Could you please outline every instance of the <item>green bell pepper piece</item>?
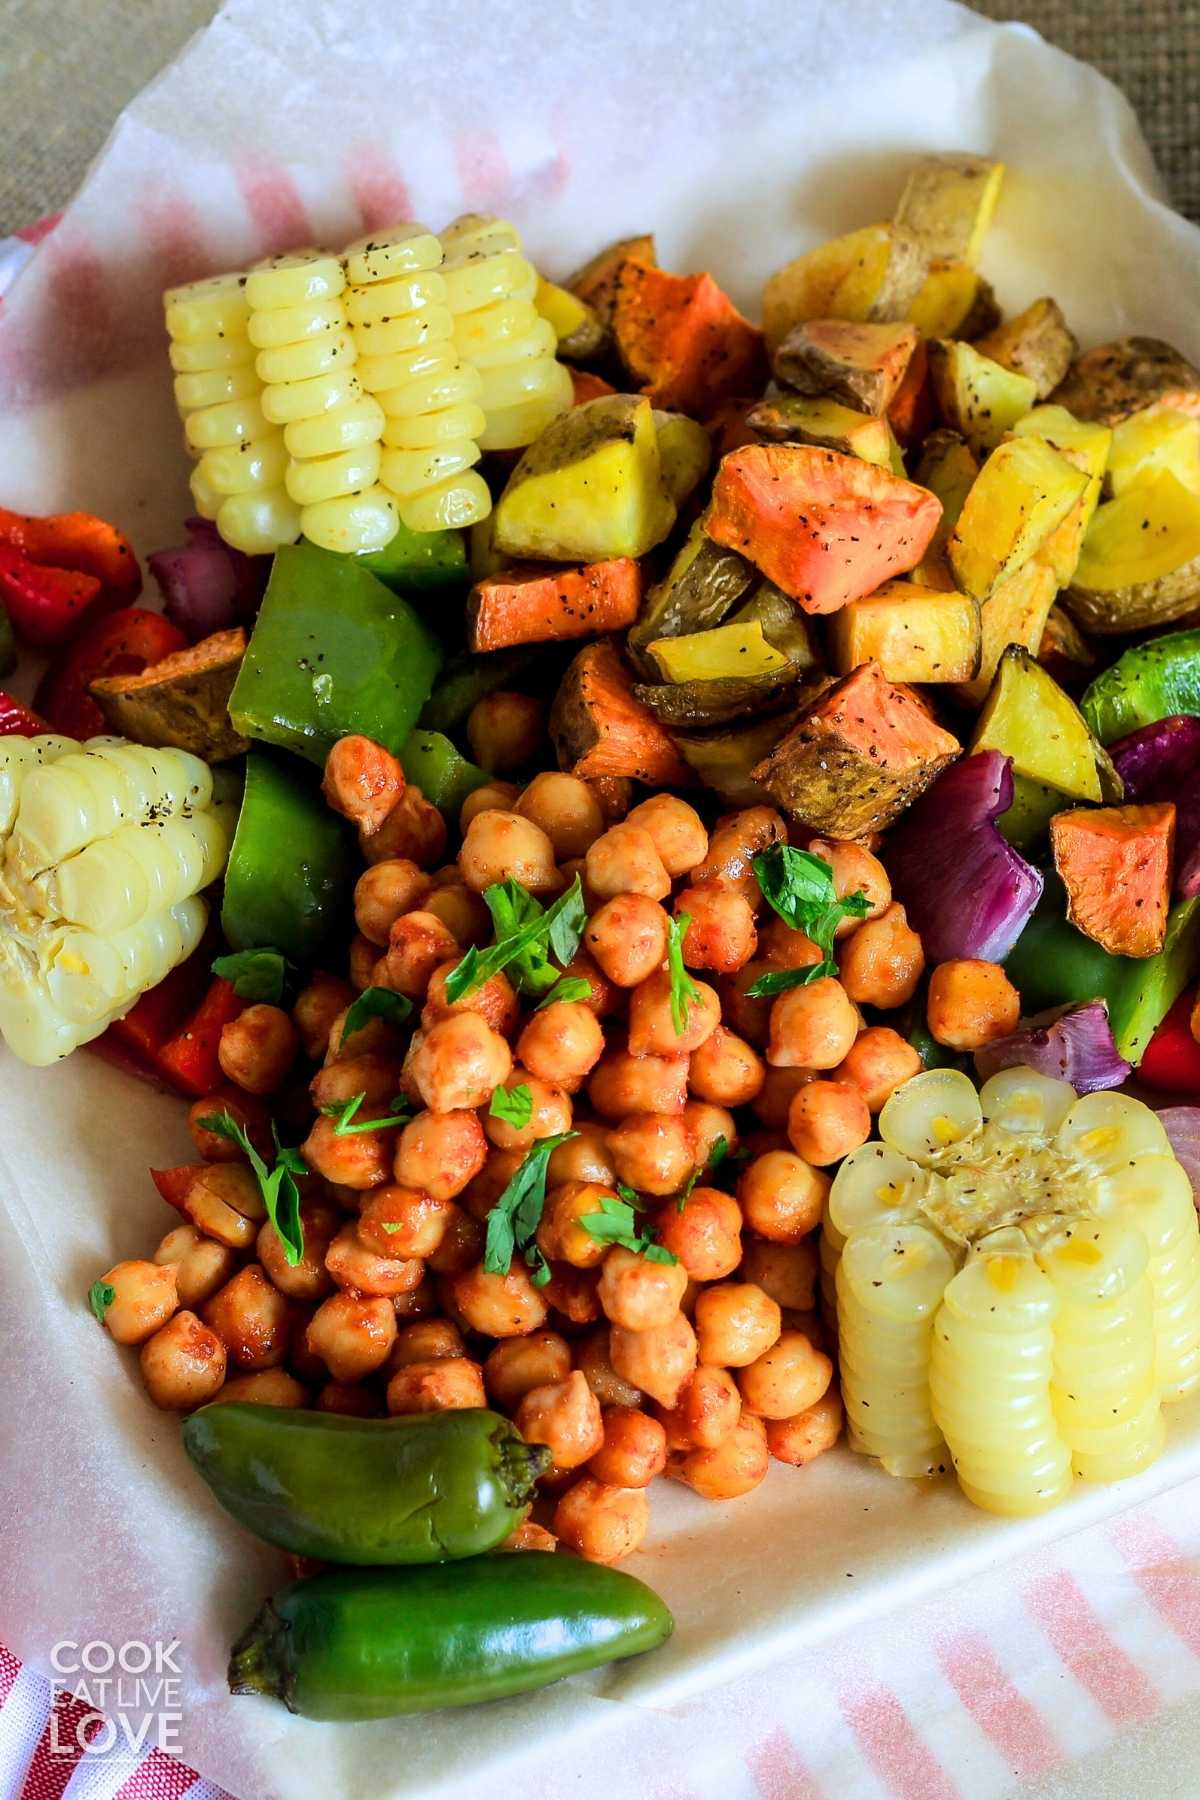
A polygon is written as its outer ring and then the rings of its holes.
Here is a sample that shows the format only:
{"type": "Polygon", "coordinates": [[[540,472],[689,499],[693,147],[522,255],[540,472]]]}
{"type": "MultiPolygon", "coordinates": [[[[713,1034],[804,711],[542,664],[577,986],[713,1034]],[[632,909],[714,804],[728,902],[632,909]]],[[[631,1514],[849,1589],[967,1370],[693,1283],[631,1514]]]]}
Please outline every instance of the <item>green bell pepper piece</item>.
{"type": "Polygon", "coordinates": [[[440,646],[417,612],[355,560],[302,543],[282,548],[275,555],[270,581],[228,704],[235,728],[246,736],[286,748],[321,766],[337,739],[360,732],[398,755],[428,696],[441,661],[440,646]]]}
{"type": "Polygon", "coordinates": [[[500,688],[520,686],[520,679],[534,664],[539,646],[479,654],[460,652],[448,661],[421,713],[419,725],[444,733],[452,732],[462,726],[477,702],[500,688]]]}
{"type": "Polygon", "coordinates": [[[301,964],[309,961],[339,916],[347,900],[354,875],[346,827],[325,804],[318,789],[302,768],[256,752],[248,755],[242,804],[226,870],[221,922],[225,937],[234,950],[270,947],[301,964]]]}
{"type": "Polygon", "coordinates": [[[1034,1013],[1051,1006],[1105,999],[1118,1053],[1136,1067],[1155,1031],[1200,964],[1200,899],[1181,900],[1170,911],[1163,950],[1151,958],[1128,958],[1110,954],[1067,921],[1062,884],[1050,876],[1040,903],[1007,959],[1005,969],[1020,993],[1023,1013],[1034,1013]]]}
{"type": "Polygon", "coordinates": [[[438,592],[457,587],[465,590],[470,584],[467,562],[465,533],[457,529],[417,533],[400,522],[395,535],[382,550],[358,555],[354,559],[357,566],[367,569],[397,594],[438,592]]]}
{"type": "Polygon", "coordinates": [[[454,821],[468,795],[495,778],[490,774],[463,757],[449,738],[438,732],[418,728],[407,740],[400,754],[400,760],[407,779],[419,787],[426,799],[454,821]]]}
{"type": "Polygon", "coordinates": [[[1077,802],[1059,790],[1013,771],[1014,796],[1011,805],[996,821],[1003,836],[1019,852],[1028,853],[1045,841],[1050,819],[1055,813],[1072,808],[1077,802]]]}
{"type": "Polygon", "coordinates": [[[1178,715],[1200,716],[1200,629],[1173,633],[1131,647],[1111,666],[1094,679],[1083,695],[1080,707],[1097,737],[1106,745],[1138,729],[1166,717],[1178,715]]]}

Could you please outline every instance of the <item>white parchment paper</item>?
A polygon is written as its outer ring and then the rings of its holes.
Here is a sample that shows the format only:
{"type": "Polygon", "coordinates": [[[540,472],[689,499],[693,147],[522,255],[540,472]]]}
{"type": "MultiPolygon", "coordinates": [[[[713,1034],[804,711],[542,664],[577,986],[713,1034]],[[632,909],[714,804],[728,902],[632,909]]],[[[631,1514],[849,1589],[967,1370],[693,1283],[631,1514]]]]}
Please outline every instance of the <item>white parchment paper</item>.
{"type": "MultiPolygon", "coordinates": [[[[436,227],[466,205],[510,212],[548,273],[562,273],[613,235],[653,227],[667,267],[709,268],[752,314],[764,276],[800,249],[892,211],[910,160],[924,148],[970,148],[1001,155],[1011,168],[983,266],[1009,308],[1053,292],[1084,343],[1136,327],[1200,352],[1194,302],[1200,235],[1169,212],[1127,104],[1097,76],[1018,28],[997,28],[939,0],[792,1],[564,0],[553,10],[495,0],[410,0],[403,8],[346,0],[236,0],[127,111],[71,210],[30,260],[0,308],[0,500],[37,511],[84,506],[115,517],[145,550],[176,538],[188,501],[157,307],[160,286],[306,239],[337,244],[405,209],[436,227]]],[[[615,1704],[625,1720],[886,1609],[893,1609],[1200,1472],[1200,1406],[1176,1409],[1168,1452],[1154,1470],[1116,1490],[1084,1490],[1048,1520],[1010,1526],[974,1512],[952,1492],[887,1481],[841,1451],[804,1472],[776,1469],[760,1491],[732,1508],[711,1507],[679,1489],[654,1494],[654,1538],[634,1564],[674,1605],[679,1633],[657,1656],[499,1707],[355,1729],[317,1727],[223,1690],[227,1644],[277,1578],[278,1562],[217,1514],[179,1450],[177,1422],[147,1407],[131,1356],[115,1351],[85,1310],[87,1284],[118,1256],[143,1254],[172,1223],[145,1171],[189,1156],[183,1109],[84,1055],[51,1072],[28,1072],[0,1059],[0,1302],[5,1376],[0,1388],[0,1636],[41,1668],[59,1640],[183,1640],[185,1758],[247,1800],[513,1791],[529,1756],[612,1733],[615,1704]]]]}

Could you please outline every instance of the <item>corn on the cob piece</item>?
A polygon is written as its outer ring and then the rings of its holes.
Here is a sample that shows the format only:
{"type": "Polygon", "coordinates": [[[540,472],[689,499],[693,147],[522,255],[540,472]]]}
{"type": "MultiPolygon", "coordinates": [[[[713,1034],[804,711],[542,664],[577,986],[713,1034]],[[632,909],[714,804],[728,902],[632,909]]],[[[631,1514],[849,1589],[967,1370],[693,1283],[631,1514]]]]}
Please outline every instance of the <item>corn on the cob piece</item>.
{"type": "Polygon", "coordinates": [[[439,238],[417,224],[402,224],[350,245],[345,254],[348,316],[359,355],[358,371],[365,391],[376,396],[385,417],[380,483],[395,498],[403,524],[417,532],[470,525],[487,516],[492,504],[488,487],[474,467],[480,456],[478,439],[486,421],[477,401],[481,379],[459,356],[453,340],[453,317],[447,307],[439,238]]]}
{"type": "Polygon", "coordinates": [[[381,550],[395,534],[398,519],[390,499],[379,483],[383,413],[364,391],[355,369],[358,353],[347,315],[344,271],[339,258],[313,250],[276,257],[249,272],[246,289],[250,312],[248,335],[258,352],[255,367],[264,384],[262,404],[267,417],[282,427],[287,459],[285,485],[291,500],[298,508],[303,535],[323,547],[348,553],[381,550]]]}
{"type": "Polygon", "coordinates": [[[269,552],[300,535],[299,512],[283,486],[287,459],[281,431],[267,420],[261,405],[263,382],[254,365],[255,350],[248,334],[250,313],[244,273],[234,272],[167,290],[163,298],[172,365],[176,371],[175,396],[189,448],[198,458],[190,483],[197,512],[214,522],[227,543],[249,553],[269,552]]]}
{"type": "Polygon", "coordinates": [[[150,749],[115,739],[95,739],[84,745],[63,738],[5,739],[0,745],[0,1032],[16,1055],[39,1066],[57,1059],[98,1035],[197,946],[205,927],[208,909],[198,893],[223,871],[235,822],[235,808],[201,760],[179,749],[150,749]]]}
{"type": "Polygon", "coordinates": [[[1113,1481],[1148,1465],[1162,1446],[1161,1405],[1200,1386],[1200,1231],[1190,1185],[1151,1109],[1126,1095],[1103,1093],[1077,1098],[1069,1086],[1024,1068],[992,1076],[980,1092],[958,1071],[930,1071],[899,1088],[879,1115],[880,1138],[847,1158],[830,1190],[822,1270],[836,1285],[840,1359],[851,1441],[894,1473],[920,1473],[933,1464],[941,1431],[967,1497],[995,1512],[1018,1514],[1042,1510],[1064,1497],[1075,1477],[1113,1481]]]}
{"type": "Polygon", "coordinates": [[[479,441],[484,450],[518,448],[533,442],[552,420],[572,405],[573,388],[569,372],[556,358],[557,339],[552,325],[538,314],[535,303],[538,284],[537,272],[521,252],[521,237],[508,221],[469,213],[452,222],[441,235],[447,303],[455,318],[454,339],[461,356],[481,374],[480,400],[487,422],[479,441]]]}

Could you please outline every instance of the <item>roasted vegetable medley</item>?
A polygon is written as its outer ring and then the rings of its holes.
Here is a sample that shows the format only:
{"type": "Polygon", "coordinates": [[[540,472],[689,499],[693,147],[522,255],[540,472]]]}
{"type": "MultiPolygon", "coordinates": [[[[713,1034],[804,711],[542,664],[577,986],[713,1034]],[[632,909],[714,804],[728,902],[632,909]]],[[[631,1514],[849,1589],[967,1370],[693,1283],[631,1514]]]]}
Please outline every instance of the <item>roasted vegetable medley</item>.
{"type": "Polygon", "coordinates": [[[184,1446],[224,1509],[301,1564],[234,1646],[230,1682],[320,1718],[364,1718],[510,1693],[663,1641],[671,1616],[636,1580],[605,1569],[644,1543],[658,1475],[713,1501],[748,1495],[778,1463],[803,1517],[805,1468],[840,1437],[895,1476],[955,1473],[969,1499],[1000,1514],[1030,1513],[1147,1466],[1163,1445],[1163,1406],[1200,1386],[1199,1124],[1200,1072],[1200,373],[1172,345],[1137,336],[1082,350],[1050,296],[1005,317],[979,267],[1004,170],[967,153],[918,159],[892,217],[793,257],[765,284],[760,330],[708,275],[668,271],[648,234],[613,243],[560,285],[538,273],[510,222],[468,214],[436,233],[408,222],[337,251],[308,248],[167,292],[164,315],[196,506],[183,543],[150,558],[166,616],[136,605],[141,573],[121,532],[87,515],[0,516],[5,673],[20,643],[52,654],[29,708],[0,694],[0,1027],[15,1054],[45,1064],[86,1041],[189,1100],[190,1159],[151,1174],[177,1222],[97,1276],[90,1305],[161,1408],[185,1413],[184,1446]]]}

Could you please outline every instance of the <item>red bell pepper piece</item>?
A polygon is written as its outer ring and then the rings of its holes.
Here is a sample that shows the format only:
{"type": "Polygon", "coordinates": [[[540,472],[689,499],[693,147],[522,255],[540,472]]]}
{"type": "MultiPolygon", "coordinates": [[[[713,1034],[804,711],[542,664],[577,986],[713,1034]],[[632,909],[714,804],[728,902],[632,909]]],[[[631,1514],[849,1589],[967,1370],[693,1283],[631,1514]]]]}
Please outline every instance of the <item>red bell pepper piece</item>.
{"type": "Polygon", "coordinates": [[[181,1092],[196,1097],[212,1095],[222,1085],[225,1079],[218,1060],[218,1049],[222,1028],[239,1015],[247,1003],[236,995],[232,983],[216,977],[202,1001],[185,1025],[161,1046],[154,1059],[155,1068],[181,1092]]]}
{"type": "Polygon", "coordinates": [[[0,545],[6,546],[32,563],[75,572],[94,578],[104,590],[111,606],[126,606],[136,599],[142,588],[142,573],[128,539],[109,522],[83,511],[40,517],[20,514],[0,507],[0,545]]]}
{"type": "Polygon", "coordinates": [[[198,1008],[209,984],[212,950],[206,945],[173,970],[155,987],[142,994],[129,1011],[110,1026],[104,1036],[116,1040],[145,1064],[153,1068],[163,1047],[198,1008]]]}
{"type": "Polygon", "coordinates": [[[1191,1015],[1197,999],[1197,989],[1193,987],[1178,998],[1151,1038],[1136,1072],[1138,1080],[1159,1091],[1185,1096],[1200,1102],[1200,1045],[1191,1032],[1191,1015]]]}
{"type": "Polygon", "coordinates": [[[127,607],[97,620],[49,666],[36,692],[35,703],[55,731],[82,740],[104,731],[103,715],[88,691],[90,682],[108,674],[137,673],[186,646],[187,640],[179,628],[158,614],[142,608],[127,607]]]}
{"type": "Polygon", "coordinates": [[[0,542],[0,596],[18,639],[39,649],[58,649],[79,631],[88,616],[106,596],[99,580],[91,575],[36,563],[0,542]]]}
{"type": "Polygon", "coordinates": [[[5,690],[0,690],[0,737],[10,735],[35,736],[50,732],[50,727],[47,721],[23,705],[5,690]]]}
{"type": "Polygon", "coordinates": [[[205,1165],[190,1164],[167,1169],[153,1169],[149,1171],[157,1189],[164,1200],[178,1210],[182,1211],[184,1202],[191,1187],[198,1176],[203,1173],[205,1165]]]}

